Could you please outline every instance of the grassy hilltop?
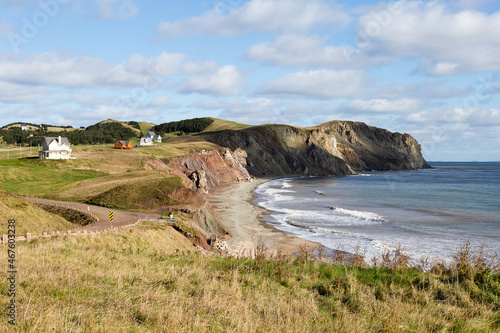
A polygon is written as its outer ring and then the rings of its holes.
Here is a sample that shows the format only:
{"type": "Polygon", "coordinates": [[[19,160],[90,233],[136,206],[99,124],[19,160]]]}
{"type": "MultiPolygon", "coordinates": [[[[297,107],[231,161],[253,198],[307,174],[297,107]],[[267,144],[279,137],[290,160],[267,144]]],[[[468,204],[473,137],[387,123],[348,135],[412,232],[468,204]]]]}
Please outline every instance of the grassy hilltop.
{"type": "MultiPolygon", "coordinates": [[[[196,250],[190,238],[197,231],[184,227],[145,222],[133,226],[96,235],[64,236],[16,243],[17,289],[17,326],[10,326],[4,316],[0,322],[1,332],[329,332],[500,332],[500,280],[499,267],[485,261],[480,252],[473,252],[467,247],[461,248],[452,266],[421,263],[420,269],[406,267],[405,256],[387,254],[376,267],[366,268],[358,253],[351,265],[346,265],[346,258],[340,254],[333,259],[335,263],[311,257],[311,249],[299,248],[294,256],[268,251],[261,245],[257,246],[251,259],[210,255],[196,250]]],[[[131,134],[126,139],[138,141],[140,134],[154,128],[155,124],[107,120],[90,129],[99,144],[72,145],[74,160],[49,161],[36,159],[37,149],[9,146],[9,156],[5,144],[0,150],[0,228],[6,233],[8,218],[18,220],[18,233],[74,229],[71,223],[24,200],[20,196],[36,196],[67,201],[89,202],[114,209],[155,211],[160,206],[181,204],[168,196],[184,186],[178,173],[166,166],[175,158],[217,148],[216,144],[205,140],[222,130],[253,131],[256,127],[210,118],[211,121],[194,122],[206,126],[196,133],[191,133],[185,123],[171,123],[164,126],[173,132],[163,133],[165,141],[157,146],[125,151],[115,150],[106,138],[116,140],[113,133],[106,130],[120,126],[120,134],[131,134]]],[[[3,307],[10,302],[7,280],[3,277],[0,281],[0,303],[3,307]]],[[[7,275],[7,246],[0,244],[0,277],[7,275]]],[[[14,136],[24,135],[16,125],[4,129],[14,136]]],[[[297,129],[297,138],[309,129],[297,129]]],[[[276,131],[276,126],[266,126],[265,131],[276,131]]],[[[76,134],[86,129],[72,129],[76,134]]]]}

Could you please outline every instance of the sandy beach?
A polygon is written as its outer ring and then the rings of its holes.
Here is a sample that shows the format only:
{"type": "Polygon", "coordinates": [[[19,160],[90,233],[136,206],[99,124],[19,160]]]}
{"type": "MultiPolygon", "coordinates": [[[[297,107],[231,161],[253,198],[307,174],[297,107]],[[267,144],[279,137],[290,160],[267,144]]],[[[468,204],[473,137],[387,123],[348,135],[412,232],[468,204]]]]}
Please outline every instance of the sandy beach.
{"type": "Polygon", "coordinates": [[[320,244],[305,240],[288,233],[283,232],[266,223],[262,217],[266,210],[251,203],[254,197],[253,191],[260,185],[270,180],[268,179],[255,179],[251,182],[244,182],[226,183],[218,190],[212,193],[209,197],[209,202],[215,209],[222,222],[229,228],[232,234],[232,239],[228,240],[231,253],[235,255],[247,255],[256,249],[258,243],[262,241],[265,246],[273,252],[280,248],[290,254],[295,253],[300,245],[307,244],[308,247],[318,247],[320,244]]]}

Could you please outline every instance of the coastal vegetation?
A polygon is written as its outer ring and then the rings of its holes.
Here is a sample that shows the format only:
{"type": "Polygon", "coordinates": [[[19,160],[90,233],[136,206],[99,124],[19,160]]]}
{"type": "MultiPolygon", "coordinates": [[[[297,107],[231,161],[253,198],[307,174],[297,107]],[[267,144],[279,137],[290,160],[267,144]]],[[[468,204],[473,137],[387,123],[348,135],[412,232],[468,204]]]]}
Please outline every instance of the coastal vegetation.
{"type": "Polygon", "coordinates": [[[175,132],[190,133],[198,133],[203,131],[215,121],[211,118],[194,118],[190,119],[165,123],[158,125],[153,126],[151,130],[158,133],[162,134],[175,132]]]}
{"type": "MultiPolygon", "coordinates": [[[[135,226],[97,235],[65,236],[19,243],[17,307],[18,314],[16,330],[20,331],[125,332],[411,332],[494,332],[500,330],[500,275],[472,261],[459,261],[470,257],[463,248],[450,268],[438,265],[428,271],[398,266],[379,266],[370,268],[362,266],[329,263],[311,258],[309,249],[299,249],[299,255],[292,257],[279,252],[271,254],[262,247],[255,249],[254,259],[197,254],[191,243],[172,227],[162,224],[142,223],[135,226]]],[[[0,302],[7,304],[7,282],[4,278],[0,283],[0,302]]],[[[9,331],[5,320],[0,322],[0,330],[9,331]]],[[[1,250],[0,260],[7,262],[7,252],[1,250]]]]}

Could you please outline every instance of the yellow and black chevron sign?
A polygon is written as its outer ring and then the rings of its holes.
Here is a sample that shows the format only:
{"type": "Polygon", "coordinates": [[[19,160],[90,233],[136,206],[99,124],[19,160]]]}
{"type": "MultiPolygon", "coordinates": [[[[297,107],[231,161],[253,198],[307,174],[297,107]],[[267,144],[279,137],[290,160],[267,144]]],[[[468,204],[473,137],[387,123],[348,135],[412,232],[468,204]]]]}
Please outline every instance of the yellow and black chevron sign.
{"type": "Polygon", "coordinates": [[[113,213],[111,210],[109,213],[109,220],[112,221],[113,221],[113,213]]]}

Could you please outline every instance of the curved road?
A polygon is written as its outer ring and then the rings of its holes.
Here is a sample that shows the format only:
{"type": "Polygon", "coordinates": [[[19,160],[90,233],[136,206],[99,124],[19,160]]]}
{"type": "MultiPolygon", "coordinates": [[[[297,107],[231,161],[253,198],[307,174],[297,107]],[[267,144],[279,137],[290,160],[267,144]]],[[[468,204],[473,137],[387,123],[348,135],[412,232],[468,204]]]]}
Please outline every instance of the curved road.
{"type": "Polygon", "coordinates": [[[75,228],[74,231],[81,231],[85,230],[90,231],[99,231],[111,228],[119,227],[136,223],[140,219],[157,219],[161,217],[159,214],[118,210],[81,203],[60,201],[44,199],[38,199],[27,197],[25,199],[33,203],[37,203],[55,205],[76,209],[87,211],[95,215],[99,218],[99,222],[83,227],[75,228]],[[109,221],[109,214],[112,210],[113,214],[113,222],[109,221]]]}

